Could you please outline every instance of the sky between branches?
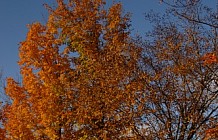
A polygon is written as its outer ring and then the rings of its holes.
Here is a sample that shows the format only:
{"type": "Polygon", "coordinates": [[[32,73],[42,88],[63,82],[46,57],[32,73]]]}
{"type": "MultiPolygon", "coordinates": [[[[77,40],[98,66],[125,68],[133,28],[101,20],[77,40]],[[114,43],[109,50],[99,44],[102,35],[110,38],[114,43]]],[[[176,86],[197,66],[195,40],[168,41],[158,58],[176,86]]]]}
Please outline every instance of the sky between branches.
{"type": "MultiPolygon", "coordinates": [[[[26,25],[37,21],[42,23],[46,22],[48,14],[46,10],[42,4],[47,3],[50,5],[55,5],[55,0],[20,0],[22,1],[14,0],[1,0],[0,3],[0,62],[0,67],[3,71],[4,77],[9,77],[11,76],[18,80],[19,76],[19,68],[17,62],[19,59],[18,54],[19,42],[25,40],[26,34],[28,30],[26,25]]],[[[120,0],[123,4],[124,8],[124,12],[132,12],[131,25],[132,23],[133,34],[141,34],[143,37],[146,31],[151,30],[151,26],[148,22],[144,20],[144,13],[153,10],[157,12],[163,13],[166,6],[159,3],[159,0],[120,0]]],[[[216,9],[216,0],[206,0],[206,4],[216,9]]],[[[108,7],[112,4],[113,0],[107,0],[108,7]]]]}

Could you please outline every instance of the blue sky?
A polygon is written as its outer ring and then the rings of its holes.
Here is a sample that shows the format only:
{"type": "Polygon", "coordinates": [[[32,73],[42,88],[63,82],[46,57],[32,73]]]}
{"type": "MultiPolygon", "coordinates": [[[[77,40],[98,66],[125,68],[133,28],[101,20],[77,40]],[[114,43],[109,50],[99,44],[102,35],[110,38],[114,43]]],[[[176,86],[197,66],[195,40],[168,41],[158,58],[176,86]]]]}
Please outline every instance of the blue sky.
{"type": "Polygon", "coordinates": [[[36,21],[43,21],[43,16],[47,16],[46,11],[43,7],[42,4],[46,2],[51,2],[51,0],[1,0],[0,3],[0,56],[0,66],[3,70],[4,77],[5,76],[11,76],[16,77],[19,73],[19,68],[17,64],[18,58],[18,52],[19,42],[23,41],[25,39],[27,31],[28,31],[26,27],[27,24],[32,23],[36,21]]]}
{"type": "MultiPolygon", "coordinates": [[[[48,3],[54,6],[55,0],[1,0],[0,3],[0,41],[0,68],[2,68],[5,76],[11,76],[16,78],[19,74],[19,66],[17,65],[18,57],[18,52],[19,42],[25,40],[26,34],[28,30],[26,25],[37,21],[45,23],[47,15],[48,15],[47,11],[43,6],[44,3],[48,3]]],[[[158,9],[164,6],[160,5],[158,0],[137,0],[137,2],[132,0],[122,0],[124,8],[127,13],[128,11],[133,13],[132,22],[134,29],[137,25],[137,30],[141,31],[146,28],[145,22],[143,17],[143,13],[151,9],[158,9]],[[149,1],[151,2],[144,2],[149,1]]],[[[112,1],[107,0],[112,4],[112,1]]]]}
{"type": "MultiPolygon", "coordinates": [[[[19,42],[25,40],[26,34],[28,30],[26,25],[37,21],[45,23],[47,15],[48,15],[47,11],[43,6],[44,2],[54,6],[55,0],[1,0],[0,3],[0,68],[2,68],[4,73],[3,74],[7,77],[11,76],[18,79],[19,71],[19,67],[16,62],[19,60],[18,56],[18,52],[19,42]]],[[[151,27],[144,19],[144,13],[152,9],[155,11],[162,12],[164,11],[164,5],[160,5],[159,0],[120,0],[123,4],[125,12],[132,12],[132,25],[134,29],[134,32],[138,32],[143,35],[145,31],[151,29],[151,27]]],[[[216,5],[216,0],[208,0],[207,3],[211,5],[216,5]]],[[[110,3],[114,0],[106,0],[110,3]]]]}

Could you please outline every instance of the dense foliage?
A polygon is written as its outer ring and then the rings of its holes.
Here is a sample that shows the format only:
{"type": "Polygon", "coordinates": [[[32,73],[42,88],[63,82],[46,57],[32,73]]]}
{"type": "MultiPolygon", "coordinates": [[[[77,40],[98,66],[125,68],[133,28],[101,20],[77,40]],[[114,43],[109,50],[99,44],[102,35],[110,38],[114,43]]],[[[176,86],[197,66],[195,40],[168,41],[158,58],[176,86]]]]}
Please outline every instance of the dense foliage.
{"type": "Polygon", "coordinates": [[[217,13],[211,9],[202,5],[200,0],[191,1],[187,0],[167,1],[162,0],[161,3],[168,5],[169,9],[162,15],[151,12],[146,14],[146,18],[154,25],[152,30],[143,38],[130,36],[130,15],[122,13],[122,3],[114,3],[110,8],[106,10],[104,0],[70,0],[66,3],[62,0],[57,0],[57,8],[52,8],[46,5],[49,15],[47,23],[43,25],[37,22],[30,25],[26,40],[20,43],[19,54],[20,58],[19,62],[22,80],[18,82],[8,77],[5,91],[11,102],[3,106],[0,114],[2,125],[0,132],[1,139],[17,140],[44,139],[58,140],[63,139],[126,139],[170,140],[209,139],[217,138],[218,130],[218,85],[217,44],[218,24],[217,13]]]}

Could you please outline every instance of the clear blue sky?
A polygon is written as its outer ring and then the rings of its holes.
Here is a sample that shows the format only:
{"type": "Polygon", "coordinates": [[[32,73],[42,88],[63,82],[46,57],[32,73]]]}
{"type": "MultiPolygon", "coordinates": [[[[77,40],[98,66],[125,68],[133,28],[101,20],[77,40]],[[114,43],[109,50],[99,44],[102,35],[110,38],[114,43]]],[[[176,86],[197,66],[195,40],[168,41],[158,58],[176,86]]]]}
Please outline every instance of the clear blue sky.
{"type": "MultiPolygon", "coordinates": [[[[16,79],[19,74],[19,66],[17,65],[18,57],[18,52],[19,42],[24,41],[26,36],[27,30],[26,25],[37,21],[45,23],[47,15],[47,10],[43,6],[44,3],[47,3],[53,5],[55,4],[55,0],[0,0],[0,68],[2,68],[4,72],[4,76],[11,76],[16,79]]],[[[144,31],[151,29],[149,25],[144,19],[144,13],[152,9],[155,11],[161,12],[164,11],[164,5],[160,5],[159,0],[120,0],[123,4],[125,12],[132,12],[132,24],[135,32],[139,31],[140,35],[144,33],[144,31]]],[[[211,5],[216,5],[216,0],[207,0],[207,3],[211,5]]],[[[106,0],[110,3],[114,0],[106,0]]]]}

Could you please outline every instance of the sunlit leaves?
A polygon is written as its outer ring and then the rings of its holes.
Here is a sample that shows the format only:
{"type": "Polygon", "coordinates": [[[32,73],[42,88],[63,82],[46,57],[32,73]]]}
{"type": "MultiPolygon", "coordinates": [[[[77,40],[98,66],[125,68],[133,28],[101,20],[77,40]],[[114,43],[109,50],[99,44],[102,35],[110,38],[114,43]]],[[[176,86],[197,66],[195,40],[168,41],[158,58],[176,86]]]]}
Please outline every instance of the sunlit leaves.
{"type": "MultiPolygon", "coordinates": [[[[104,0],[72,0],[67,3],[63,0],[57,0],[57,8],[52,8],[46,5],[49,12],[48,20],[45,26],[37,22],[28,26],[29,30],[26,39],[20,44],[19,53],[19,62],[22,79],[17,82],[9,77],[7,81],[6,93],[11,98],[11,104],[5,105],[2,112],[3,127],[0,133],[9,139],[90,139],[179,139],[186,139],[210,137],[215,137],[217,130],[216,124],[217,118],[217,63],[216,40],[209,35],[205,36],[208,32],[200,32],[202,28],[195,23],[185,21],[178,25],[172,21],[162,19],[154,20],[158,22],[153,31],[145,37],[150,37],[145,44],[140,38],[131,38],[130,33],[130,15],[122,13],[122,3],[116,3],[106,10],[104,0]]],[[[190,14],[187,10],[186,14],[190,14]]]]}
{"type": "Polygon", "coordinates": [[[115,139],[121,136],[120,131],[124,132],[127,127],[133,124],[133,116],[131,113],[133,108],[136,104],[135,99],[140,97],[138,91],[142,90],[143,84],[137,84],[138,75],[137,62],[139,55],[139,50],[131,40],[129,34],[129,15],[123,15],[121,4],[114,4],[108,11],[104,9],[105,2],[101,0],[73,0],[68,3],[58,0],[56,9],[53,9],[46,5],[50,13],[47,24],[34,23],[30,25],[26,40],[22,42],[19,51],[20,58],[19,63],[21,70],[22,80],[20,84],[9,78],[6,90],[12,100],[12,104],[5,109],[7,113],[7,120],[5,124],[10,139],[25,139],[29,138],[34,139],[95,139],[104,138],[115,139]]]}
{"type": "Polygon", "coordinates": [[[204,60],[204,65],[209,65],[215,63],[217,63],[218,62],[217,57],[214,53],[209,53],[205,54],[202,58],[203,62],[204,60]]]}

